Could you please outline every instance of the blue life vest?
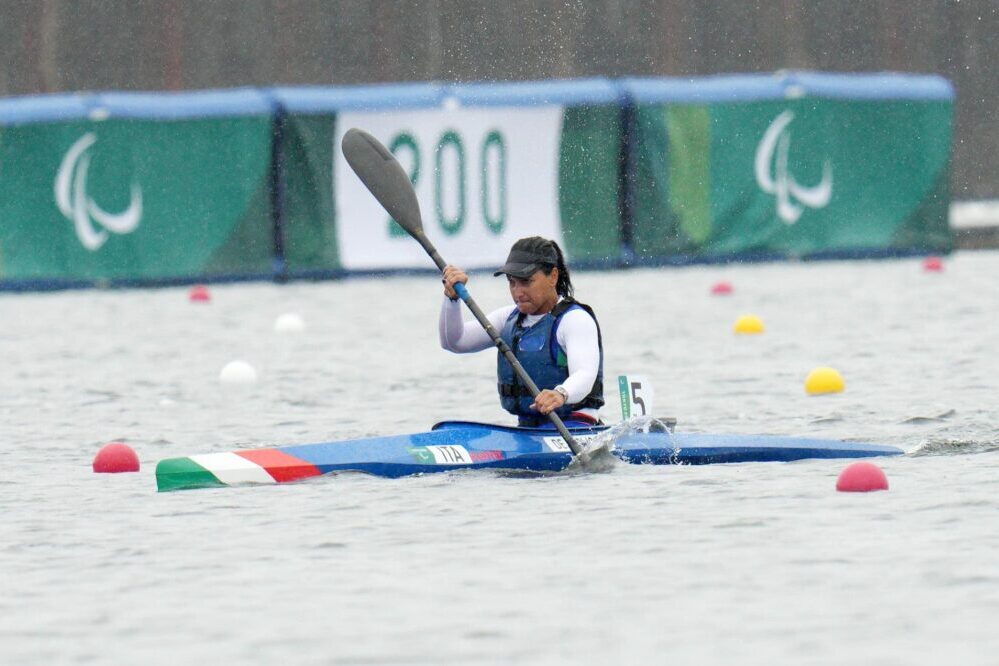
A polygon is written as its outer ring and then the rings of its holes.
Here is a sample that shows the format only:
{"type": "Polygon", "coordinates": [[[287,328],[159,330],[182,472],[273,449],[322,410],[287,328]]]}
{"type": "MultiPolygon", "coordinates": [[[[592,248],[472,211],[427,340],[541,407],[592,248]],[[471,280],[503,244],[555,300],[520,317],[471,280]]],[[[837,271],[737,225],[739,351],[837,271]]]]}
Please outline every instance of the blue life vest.
{"type": "MultiPolygon", "coordinates": [[[[575,308],[584,309],[597,324],[600,359],[598,373],[591,391],[579,403],[563,405],[556,413],[564,418],[574,411],[585,408],[599,408],[604,405],[603,390],[603,349],[599,325],[591,308],[568,297],[559,302],[554,309],[529,328],[522,327],[525,316],[516,309],[507,318],[500,335],[540,390],[551,389],[563,383],[568,377],[568,361],[565,352],[557,342],[557,329],[562,317],[567,312],[575,308]]],[[[498,387],[502,407],[513,414],[536,419],[540,413],[530,408],[533,399],[528,388],[522,383],[503,353],[498,352],[498,387]]]]}

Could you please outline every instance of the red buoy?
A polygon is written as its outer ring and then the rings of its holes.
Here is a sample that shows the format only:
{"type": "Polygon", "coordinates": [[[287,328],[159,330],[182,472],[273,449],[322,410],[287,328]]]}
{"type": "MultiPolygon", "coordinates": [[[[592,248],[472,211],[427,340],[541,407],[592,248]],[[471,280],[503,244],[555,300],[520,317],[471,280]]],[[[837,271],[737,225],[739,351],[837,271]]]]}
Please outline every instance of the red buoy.
{"type": "Polygon", "coordinates": [[[189,292],[189,300],[192,302],[210,302],[211,296],[209,289],[203,285],[194,285],[189,292]]]}
{"type": "Polygon", "coordinates": [[[944,268],[943,262],[941,258],[936,256],[930,256],[925,258],[923,265],[924,272],[942,272],[944,268]]]}
{"type": "Polygon", "coordinates": [[[133,472],[139,471],[140,465],[138,457],[132,448],[121,442],[111,442],[101,448],[94,459],[93,464],[93,472],[98,473],[110,473],[133,472]]]}
{"type": "Polygon", "coordinates": [[[873,463],[861,461],[850,464],[842,471],[837,481],[836,490],[843,492],[866,492],[880,490],[888,490],[888,480],[883,471],[873,463]]]}
{"type": "Polygon", "coordinates": [[[728,282],[723,281],[717,283],[712,286],[711,291],[712,295],[728,295],[733,292],[733,288],[732,284],[728,282]]]}

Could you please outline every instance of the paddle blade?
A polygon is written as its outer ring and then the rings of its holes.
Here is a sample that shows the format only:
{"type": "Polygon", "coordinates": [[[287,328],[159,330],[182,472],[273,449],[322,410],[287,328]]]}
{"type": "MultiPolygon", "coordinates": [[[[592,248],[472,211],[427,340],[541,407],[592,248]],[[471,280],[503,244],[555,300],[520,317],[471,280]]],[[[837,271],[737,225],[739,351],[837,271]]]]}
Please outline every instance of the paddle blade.
{"type": "Polygon", "coordinates": [[[398,223],[412,236],[422,236],[422,223],[418,201],[410,179],[393,155],[375,138],[363,130],[352,128],[345,133],[341,143],[342,152],[347,162],[366,187],[391,216],[398,223]]]}

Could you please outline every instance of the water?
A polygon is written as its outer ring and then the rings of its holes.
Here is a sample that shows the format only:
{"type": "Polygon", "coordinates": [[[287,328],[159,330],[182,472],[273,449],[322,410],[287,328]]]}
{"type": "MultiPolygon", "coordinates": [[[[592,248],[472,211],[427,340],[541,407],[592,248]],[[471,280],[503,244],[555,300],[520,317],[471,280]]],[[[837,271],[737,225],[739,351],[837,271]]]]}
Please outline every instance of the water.
{"type": "MultiPolygon", "coordinates": [[[[999,564],[999,434],[995,308],[999,300],[999,253],[955,255],[942,274],[923,274],[917,261],[707,267],[576,275],[578,294],[602,316],[608,375],[643,373],[655,382],[657,413],[679,417],[678,429],[848,438],[897,444],[911,455],[879,461],[892,483],[889,493],[840,494],[833,487],[845,461],[671,467],[620,466],[609,473],[528,478],[488,473],[452,473],[393,480],[347,475],[282,486],[156,493],[153,468],[160,458],[240,448],[422,430],[445,418],[503,421],[493,394],[493,355],[454,356],[437,349],[436,330],[439,283],[429,276],[307,284],[218,286],[210,306],[189,304],[184,289],[1,296],[0,446],[0,662],[7,664],[104,663],[392,664],[637,663],[995,664],[999,659],[999,564]],[[139,474],[94,475],[89,466],[100,444],[121,438],[137,449],[143,466],[139,474]],[[803,392],[804,376],[818,365],[832,365],[846,377],[845,394],[809,398],[803,392]],[[247,389],[221,389],[217,373],[236,357],[255,364],[261,379],[247,389]],[[746,311],[759,315],[768,327],[763,336],[736,337],[731,324],[746,311]],[[302,314],[308,329],[299,335],[277,335],[272,321],[287,310],[302,314]],[[722,278],[735,284],[733,297],[710,297],[709,286],[722,278]]],[[[469,288],[486,310],[506,301],[502,280],[476,275],[469,288]]],[[[604,417],[617,418],[614,395],[604,417]]]]}

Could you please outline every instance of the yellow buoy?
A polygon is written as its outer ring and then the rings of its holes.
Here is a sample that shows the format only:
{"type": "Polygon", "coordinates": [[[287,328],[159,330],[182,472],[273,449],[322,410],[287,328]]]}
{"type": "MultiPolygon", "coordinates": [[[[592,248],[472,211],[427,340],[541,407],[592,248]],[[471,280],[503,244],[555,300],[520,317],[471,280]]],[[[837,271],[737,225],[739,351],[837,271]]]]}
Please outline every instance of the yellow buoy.
{"type": "Polygon", "coordinates": [[[808,375],[805,381],[805,389],[808,394],[812,395],[816,395],[832,393],[838,393],[844,391],[845,385],[844,379],[838,371],[830,367],[819,367],[812,370],[808,375]]]}
{"type": "Polygon", "coordinates": [[[739,316],[734,326],[734,330],[736,334],[761,334],[764,330],[764,325],[761,319],[755,315],[749,314],[739,316]]]}

